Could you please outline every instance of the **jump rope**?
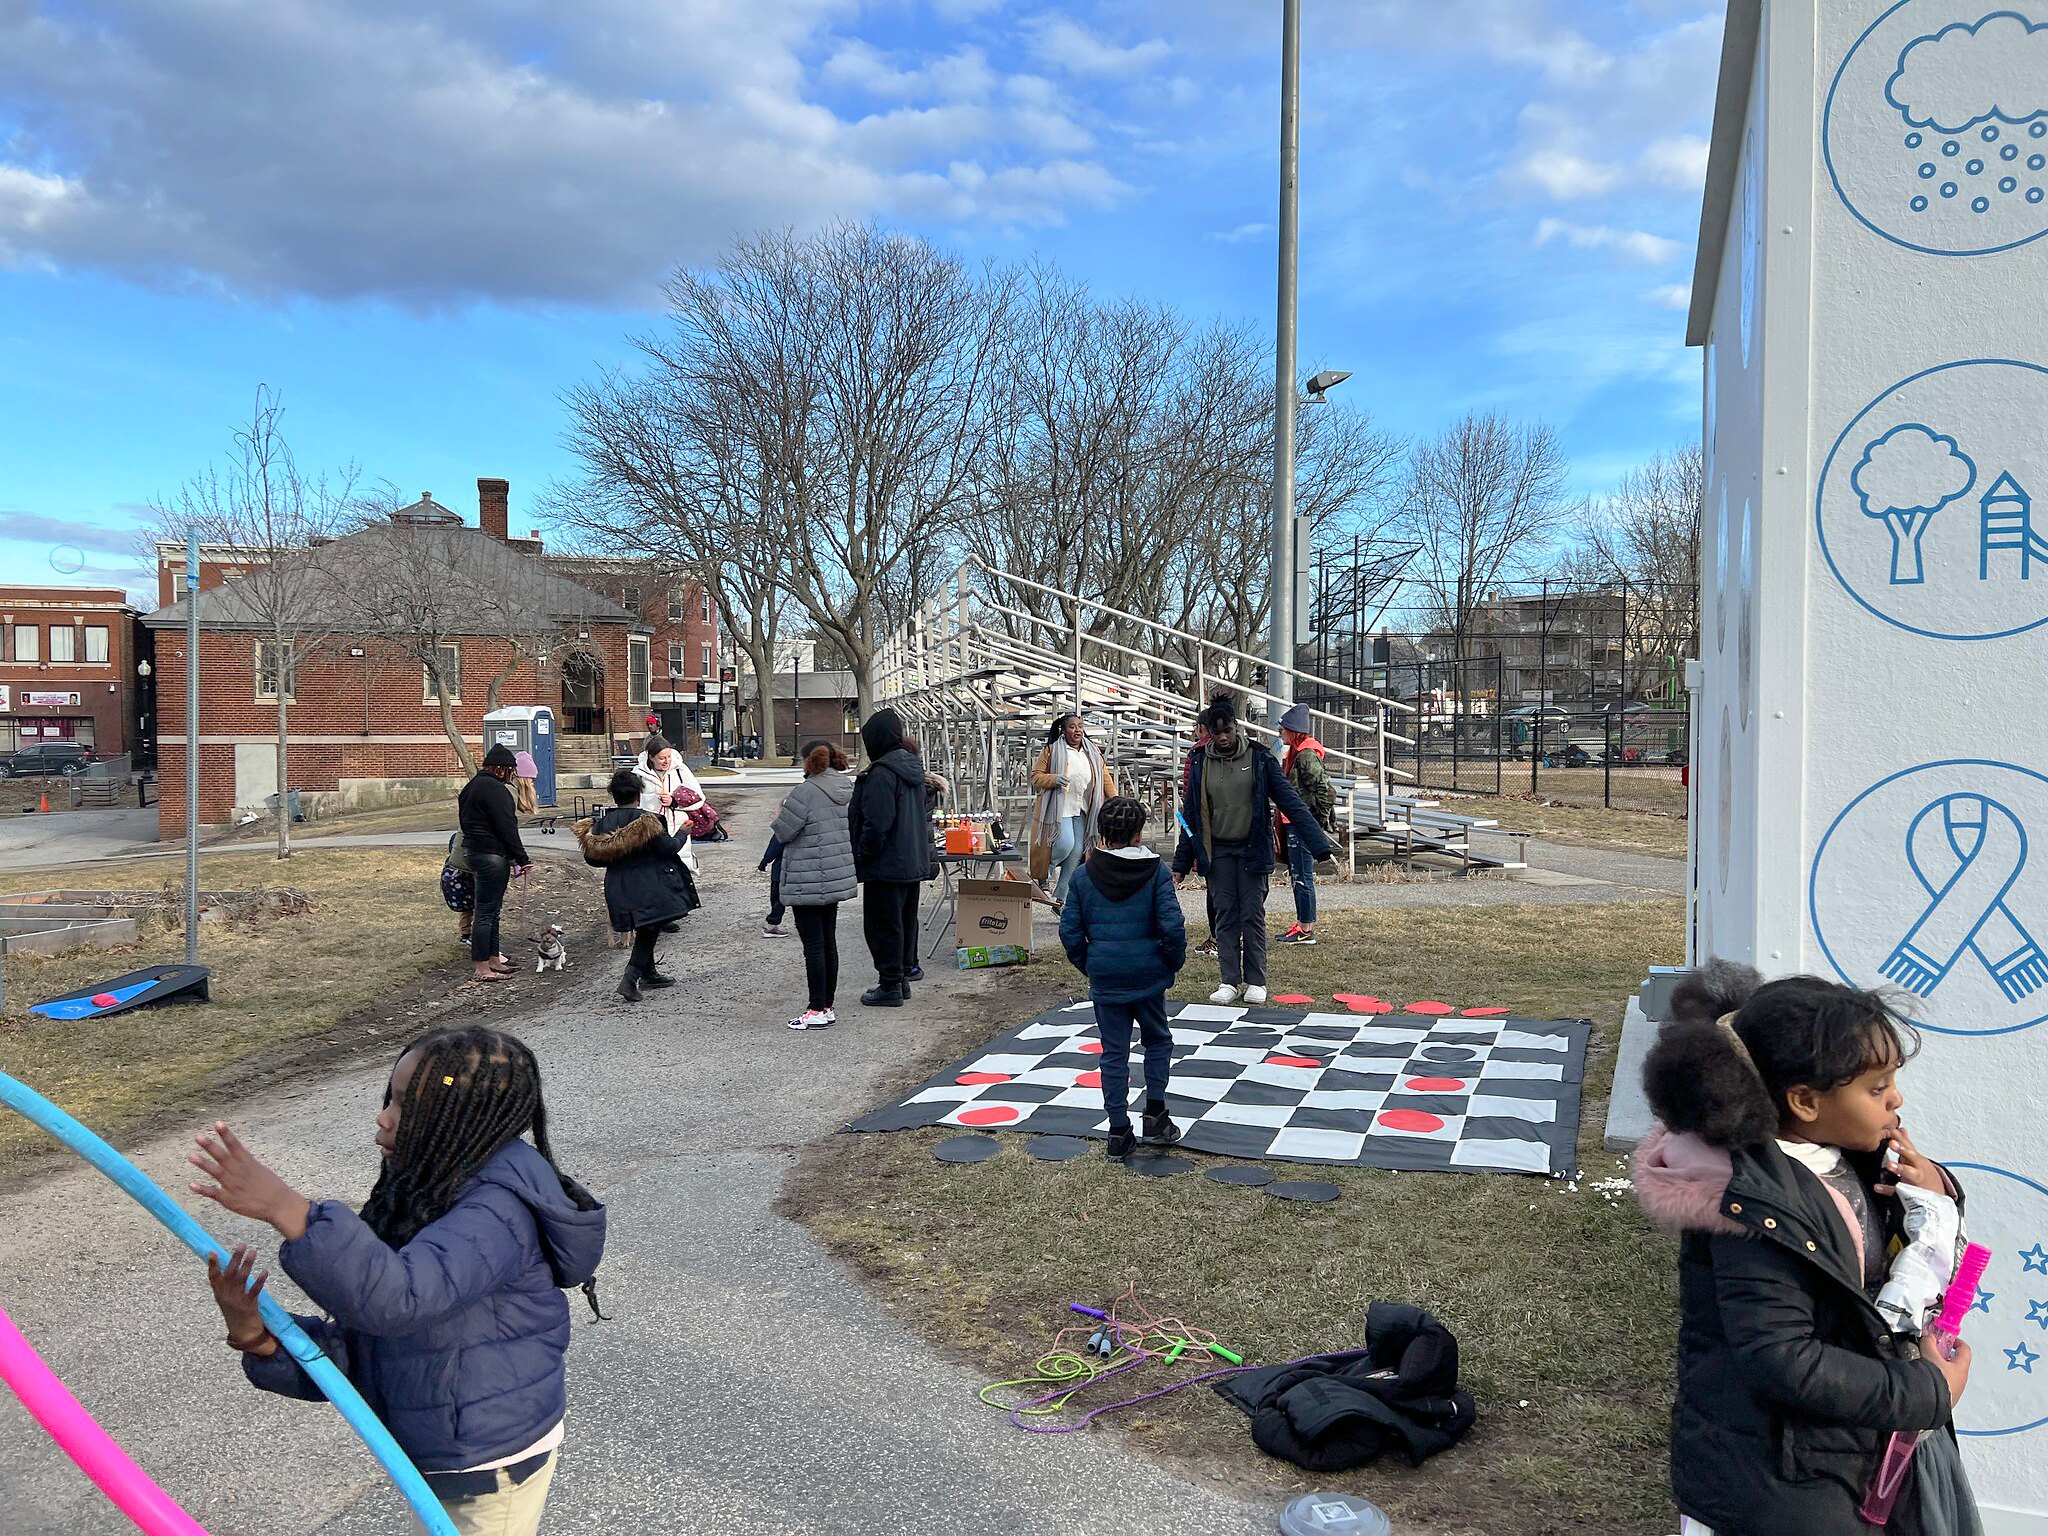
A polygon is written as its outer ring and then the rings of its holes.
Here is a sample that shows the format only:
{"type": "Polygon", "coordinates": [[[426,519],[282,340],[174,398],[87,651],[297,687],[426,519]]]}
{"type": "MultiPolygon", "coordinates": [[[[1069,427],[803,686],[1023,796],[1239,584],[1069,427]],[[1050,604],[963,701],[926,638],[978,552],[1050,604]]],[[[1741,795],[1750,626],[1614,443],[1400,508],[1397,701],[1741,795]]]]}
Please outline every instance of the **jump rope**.
{"type": "MultiPolygon", "coordinates": [[[[1034,1434],[1077,1433],[1101,1416],[1156,1401],[1185,1388],[1264,1368],[1245,1364],[1243,1356],[1223,1346],[1213,1333],[1191,1326],[1177,1316],[1157,1316],[1139,1301],[1134,1281],[1103,1310],[1072,1302],[1068,1310],[1094,1322],[1062,1328],[1054,1336],[1052,1349],[1034,1361],[1034,1375],[985,1385],[977,1395],[984,1404],[1005,1412],[1013,1426],[1034,1434]],[[1155,1362],[1173,1366],[1183,1361],[1224,1360],[1230,1364],[1188,1376],[1153,1391],[1090,1408],[1073,1422],[1042,1422],[1065,1414],[1074,1398],[1095,1385],[1155,1362]],[[1021,1402],[1000,1401],[997,1394],[1027,1393],[1021,1402]],[[1078,1351],[1070,1341],[1085,1335],[1085,1345],[1078,1351]]],[[[1304,1358],[1348,1358],[1370,1352],[1360,1350],[1304,1358]]]]}

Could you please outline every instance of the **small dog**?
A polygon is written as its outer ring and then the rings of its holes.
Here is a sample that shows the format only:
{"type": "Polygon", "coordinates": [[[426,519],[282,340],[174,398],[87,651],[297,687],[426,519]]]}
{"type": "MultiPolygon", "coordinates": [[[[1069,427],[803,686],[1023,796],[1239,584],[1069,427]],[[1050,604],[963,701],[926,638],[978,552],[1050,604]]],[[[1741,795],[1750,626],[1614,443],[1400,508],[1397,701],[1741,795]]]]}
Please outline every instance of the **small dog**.
{"type": "Polygon", "coordinates": [[[564,928],[559,924],[553,924],[536,942],[537,950],[536,975],[545,971],[551,966],[559,973],[569,961],[563,938],[564,928]]]}

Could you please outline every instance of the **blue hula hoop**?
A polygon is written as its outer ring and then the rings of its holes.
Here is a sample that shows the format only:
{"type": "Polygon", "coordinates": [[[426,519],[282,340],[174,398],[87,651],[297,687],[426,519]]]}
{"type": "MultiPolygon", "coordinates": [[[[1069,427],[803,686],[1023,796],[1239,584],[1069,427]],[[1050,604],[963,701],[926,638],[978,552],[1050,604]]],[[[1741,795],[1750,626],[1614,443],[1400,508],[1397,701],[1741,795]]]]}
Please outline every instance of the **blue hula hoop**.
{"type": "MultiPolygon", "coordinates": [[[[415,1466],[344,1375],[283,1307],[264,1292],[257,1300],[268,1329],[330,1401],[381,1464],[431,1536],[457,1536],[455,1527],[415,1466]]],[[[215,1255],[225,1265],[231,1255],[126,1158],[63,1109],[9,1075],[0,1072],[0,1101],[65,1144],[129,1195],[201,1259],[215,1255]]]]}

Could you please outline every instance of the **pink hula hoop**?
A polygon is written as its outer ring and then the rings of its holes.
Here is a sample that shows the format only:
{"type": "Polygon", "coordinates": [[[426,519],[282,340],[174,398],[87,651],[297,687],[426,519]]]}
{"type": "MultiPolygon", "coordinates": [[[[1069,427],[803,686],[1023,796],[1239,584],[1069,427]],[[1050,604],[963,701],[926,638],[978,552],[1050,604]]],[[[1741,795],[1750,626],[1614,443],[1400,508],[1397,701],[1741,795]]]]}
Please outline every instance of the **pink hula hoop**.
{"type": "Polygon", "coordinates": [[[0,1309],[0,1377],[64,1452],[146,1536],[207,1536],[206,1532],[143,1472],[85,1410],[39,1356],[4,1311],[0,1309]]]}

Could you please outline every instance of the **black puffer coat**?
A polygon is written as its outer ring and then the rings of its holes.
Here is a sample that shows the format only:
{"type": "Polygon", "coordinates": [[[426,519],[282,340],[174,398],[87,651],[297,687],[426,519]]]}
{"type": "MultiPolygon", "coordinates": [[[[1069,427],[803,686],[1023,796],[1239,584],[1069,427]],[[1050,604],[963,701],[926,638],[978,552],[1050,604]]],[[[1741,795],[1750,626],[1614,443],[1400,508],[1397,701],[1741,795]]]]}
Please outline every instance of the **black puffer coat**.
{"type": "Polygon", "coordinates": [[[863,724],[862,735],[871,766],[857,777],[847,816],[857,876],[861,882],[915,883],[931,879],[937,873],[926,767],[921,757],[903,747],[902,723],[894,711],[883,709],[863,724]]]}
{"type": "MultiPolygon", "coordinates": [[[[1871,1536],[1857,1507],[1893,1429],[1951,1432],[1949,1390],[1940,1370],[1894,1338],[1862,1285],[1857,1241],[1826,1188],[1770,1142],[1722,1151],[1660,1129],[1637,1150],[1637,1196],[1654,1219],[1681,1231],[1678,1384],[1672,1431],[1672,1483],[1678,1508],[1723,1536],[1871,1536]]],[[[1915,1490],[1910,1479],[1885,1530],[1889,1536],[1922,1536],[1915,1490]]],[[[1899,1202],[1878,1199],[1889,1237],[1898,1236],[1899,1202]]],[[[1867,1186],[1878,1171],[1869,1160],[1850,1157],[1867,1186]]]]}
{"type": "Polygon", "coordinates": [[[631,807],[612,807],[592,820],[577,821],[574,829],[587,863],[605,868],[605,896],[611,927],[621,932],[668,923],[680,919],[700,904],[691,875],[678,858],[682,843],[667,832],[662,817],[631,807]]]}

